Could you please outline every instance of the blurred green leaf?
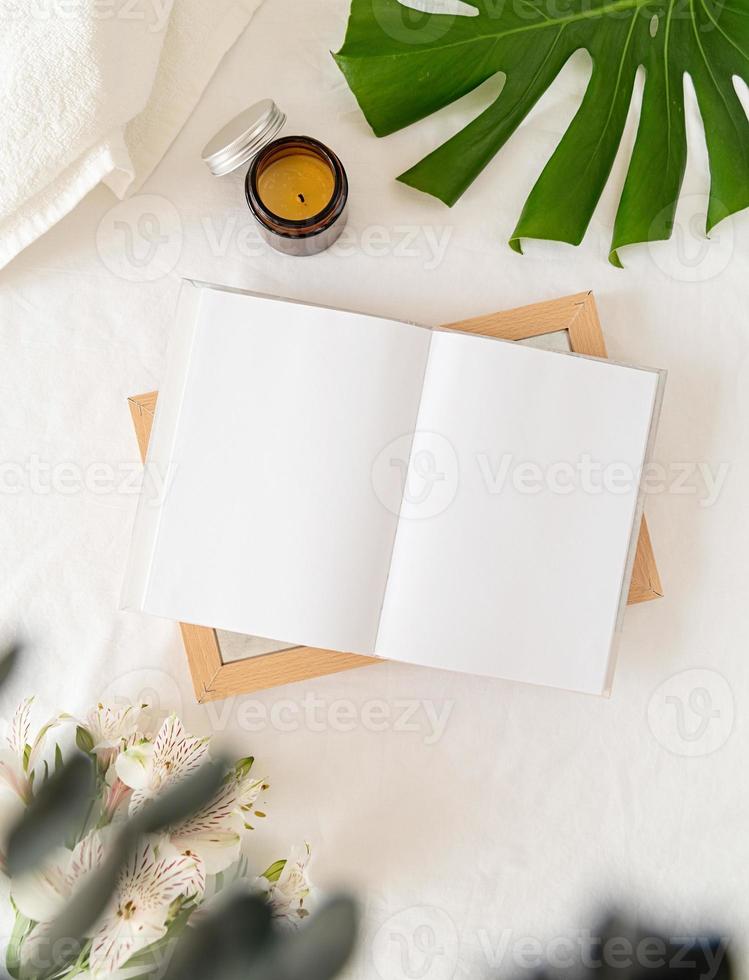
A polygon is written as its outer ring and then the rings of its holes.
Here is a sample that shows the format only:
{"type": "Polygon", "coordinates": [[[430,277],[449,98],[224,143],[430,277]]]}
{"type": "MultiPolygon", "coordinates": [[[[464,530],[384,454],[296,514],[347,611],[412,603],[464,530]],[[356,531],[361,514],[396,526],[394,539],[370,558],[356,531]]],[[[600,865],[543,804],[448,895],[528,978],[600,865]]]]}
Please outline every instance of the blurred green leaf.
{"type": "Polygon", "coordinates": [[[186,932],[178,945],[164,980],[223,980],[254,977],[253,964],[272,938],[272,919],[268,904],[263,896],[246,894],[219,904],[218,908],[197,925],[186,932]]]}
{"type": "Polygon", "coordinates": [[[4,653],[0,659],[0,686],[2,686],[15,668],[18,662],[22,648],[20,644],[14,644],[4,653]]]}
{"type": "Polygon", "coordinates": [[[273,944],[266,948],[251,970],[244,974],[235,974],[232,980],[239,980],[243,976],[258,980],[329,980],[337,976],[349,958],[355,946],[358,916],[355,904],[351,898],[342,895],[333,898],[308,920],[306,925],[293,932],[280,933],[273,944]]]}
{"type": "Polygon", "coordinates": [[[116,887],[121,867],[137,842],[137,836],[132,831],[130,824],[126,824],[112,843],[110,852],[100,868],[86,877],[78,891],[68,903],[63,911],[51,924],[47,937],[47,947],[51,952],[50,968],[44,976],[53,976],[76,960],[86,940],[84,939],[109,901],[116,887]]]}
{"type": "Polygon", "coordinates": [[[80,828],[90,802],[93,789],[93,773],[90,759],[78,753],[66,763],[56,753],[56,765],[59,758],[60,768],[45,781],[8,837],[6,865],[10,876],[17,876],[39,865],[51,850],[63,844],[73,831],[80,828]]]}
{"type": "Polygon", "coordinates": [[[210,802],[221,787],[227,770],[227,763],[223,760],[214,760],[203,764],[198,770],[181,780],[165,793],[143,807],[133,819],[134,828],[141,834],[154,833],[179,821],[210,802]]]}

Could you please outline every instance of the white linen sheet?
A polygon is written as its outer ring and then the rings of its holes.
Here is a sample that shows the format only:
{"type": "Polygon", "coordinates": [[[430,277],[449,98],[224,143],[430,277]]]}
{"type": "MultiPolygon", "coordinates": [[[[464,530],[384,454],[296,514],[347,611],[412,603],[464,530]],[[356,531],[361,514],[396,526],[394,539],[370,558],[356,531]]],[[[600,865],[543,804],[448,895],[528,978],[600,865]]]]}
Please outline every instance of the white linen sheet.
{"type": "MultiPolygon", "coordinates": [[[[749,715],[749,526],[746,489],[749,476],[749,216],[742,214],[703,237],[708,168],[697,105],[687,86],[688,166],[673,241],[623,252],[624,271],[608,266],[607,253],[623,175],[637,125],[637,100],[607,189],[581,247],[528,246],[523,257],[506,247],[524,199],[580,101],[590,69],[583,60],[566,66],[552,90],[452,210],[393,179],[489,104],[492,84],[428,120],[379,141],[371,134],[329,54],[343,40],[347,0],[274,0],[262,6],[142,193],[118,204],[103,188],[0,272],[0,442],[3,460],[0,532],[0,638],[20,631],[29,641],[18,671],[0,693],[0,715],[8,719],[20,699],[34,693],[36,721],[65,709],[80,717],[96,700],[149,699],[162,713],[177,710],[191,733],[224,735],[269,781],[267,820],[257,821],[248,858],[258,874],[294,839],[312,845],[312,878],[323,890],[352,886],[362,898],[362,938],[347,980],[393,980],[421,970],[427,979],[516,977],[534,957],[575,955],[600,911],[620,902],[682,936],[705,922],[734,937],[738,976],[749,975],[746,720],[749,715]],[[605,700],[522,684],[389,662],[215,703],[196,704],[178,629],[172,622],[118,610],[141,469],[126,397],[155,389],[164,377],[168,331],[182,276],[243,284],[244,288],[434,325],[593,288],[611,357],[669,369],[646,513],[666,597],[626,608],[612,697],[605,700]],[[348,236],[333,253],[302,259],[279,257],[259,241],[244,203],[241,179],[213,180],[198,157],[217,126],[253,99],[269,95],[289,114],[288,131],[317,135],[340,154],[352,179],[348,236]],[[141,257],[149,254],[137,224],[145,213],[158,215],[164,241],[150,265],[126,265],[126,237],[120,232],[105,255],[97,249],[97,227],[107,215],[130,226],[141,257]]],[[[0,928],[7,937],[13,924],[10,905],[2,901],[0,928]]]]}

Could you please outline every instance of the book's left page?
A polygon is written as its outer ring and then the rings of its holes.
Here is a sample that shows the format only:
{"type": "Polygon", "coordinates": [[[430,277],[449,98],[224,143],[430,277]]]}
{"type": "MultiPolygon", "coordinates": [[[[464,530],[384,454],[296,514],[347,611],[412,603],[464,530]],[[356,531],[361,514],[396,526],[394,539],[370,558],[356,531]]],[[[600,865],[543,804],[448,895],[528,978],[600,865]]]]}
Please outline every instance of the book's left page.
{"type": "Polygon", "coordinates": [[[139,504],[123,604],[171,619],[314,646],[365,653],[373,652],[397,524],[396,513],[383,507],[371,487],[372,462],[388,444],[414,429],[432,332],[409,324],[188,283],[182,289],[165,381],[159,394],[143,492],[139,504]]]}

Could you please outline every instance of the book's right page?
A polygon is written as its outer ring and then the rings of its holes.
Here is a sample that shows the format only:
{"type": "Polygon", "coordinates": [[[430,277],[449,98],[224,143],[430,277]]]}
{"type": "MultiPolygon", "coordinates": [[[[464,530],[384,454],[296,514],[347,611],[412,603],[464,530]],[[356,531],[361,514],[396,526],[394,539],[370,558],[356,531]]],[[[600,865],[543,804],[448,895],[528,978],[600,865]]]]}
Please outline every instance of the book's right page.
{"type": "Polygon", "coordinates": [[[660,400],[661,372],[447,331],[436,331],[433,335],[376,646],[377,655],[420,664],[600,694],[607,690],[614,637],[640,505],[640,480],[660,400]]]}

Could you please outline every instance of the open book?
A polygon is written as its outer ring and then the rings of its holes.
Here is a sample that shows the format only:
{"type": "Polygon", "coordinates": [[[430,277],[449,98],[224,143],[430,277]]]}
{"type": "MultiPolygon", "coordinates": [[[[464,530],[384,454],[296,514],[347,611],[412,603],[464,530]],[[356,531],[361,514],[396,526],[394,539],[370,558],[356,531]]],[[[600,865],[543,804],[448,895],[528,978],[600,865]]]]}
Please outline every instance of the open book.
{"type": "Polygon", "coordinates": [[[188,281],[181,290],[166,379],[161,387],[125,585],[124,605],[158,616],[315,647],[358,653],[594,693],[608,691],[616,629],[626,598],[640,517],[640,473],[651,449],[664,373],[477,336],[269,298],[188,281]]]}

